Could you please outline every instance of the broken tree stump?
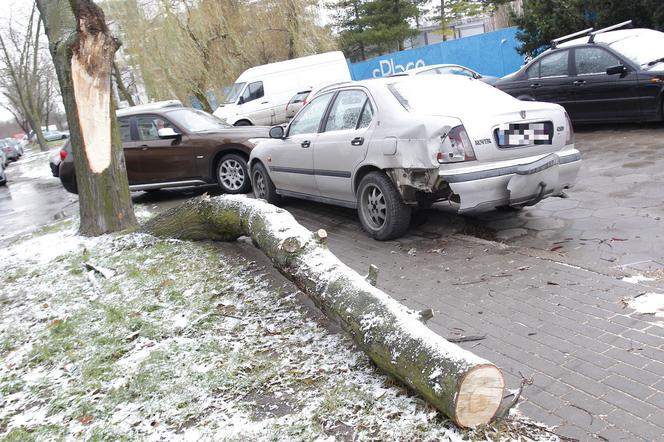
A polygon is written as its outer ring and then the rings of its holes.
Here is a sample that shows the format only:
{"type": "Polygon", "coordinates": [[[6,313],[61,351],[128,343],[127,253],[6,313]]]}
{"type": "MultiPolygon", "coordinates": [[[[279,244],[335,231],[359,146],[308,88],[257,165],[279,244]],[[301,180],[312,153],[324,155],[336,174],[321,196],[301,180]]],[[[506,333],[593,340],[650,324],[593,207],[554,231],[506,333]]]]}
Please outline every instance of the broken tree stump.
{"type": "Polygon", "coordinates": [[[250,237],[254,245],[263,251],[279,271],[310,297],[325,314],[343,328],[380,369],[402,381],[460,426],[470,428],[489,423],[497,411],[503,396],[504,380],[501,372],[495,365],[444,339],[421,323],[419,314],[407,308],[377,288],[343,263],[318,241],[317,236],[296,222],[290,213],[263,201],[228,195],[212,198],[205,196],[190,200],[153,218],[144,225],[142,231],[158,236],[192,240],[209,240],[232,241],[241,236],[250,237]]]}

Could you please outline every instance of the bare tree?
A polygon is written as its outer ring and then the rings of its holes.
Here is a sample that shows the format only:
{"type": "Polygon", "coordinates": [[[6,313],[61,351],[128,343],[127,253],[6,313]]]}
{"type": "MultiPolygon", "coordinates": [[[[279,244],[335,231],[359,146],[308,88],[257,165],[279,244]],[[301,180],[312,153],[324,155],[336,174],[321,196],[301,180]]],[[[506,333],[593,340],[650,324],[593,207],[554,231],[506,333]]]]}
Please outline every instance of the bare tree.
{"type": "Polygon", "coordinates": [[[111,92],[112,64],[120,42],[112,36],[106,23],[103,10],[91,0],[37,0],[59,82],[68,120],[75,164],[80,210],[80,233],[86,235],[98,235],[131,227],[136,223],[129,191],[122,147],[111,92]]]}
{"type": "Polygon", "coordinates": [[[36,138],[41,150],[46,150],[47,146],[41,130],[44,107],[52,96],[48,82],[48,74],[43,67],[43,58],[40,53],[41,23],[38,18],[35,5],[33,5],[26,25],[22,26],[13,21],[10,22],[5,32],[0,33],[0,62],[2,62],[2,75],[0,75],[0,88],[9,102],[7,107],[17,120],[24,120],[20,123],[23,128],[25,123],[35,132],[36,138]]]}
{"type": "Polygon", "coordinates": [[[210,90],[220,95],[224,86],[231,84],[242,71],[252,66],[335,49],[330,31],[318,23],[318,2],[314,0],[267,0],[258,2],[239,0],[125,0],[105,2],[106,6],[125,43],[123,49],[130,63],[141,75],[149,96],[154,99],[167,99],[176,97],[184,102],[196,99],[204,109],[211,111],[213,106],[208,97],[210,90]]]}

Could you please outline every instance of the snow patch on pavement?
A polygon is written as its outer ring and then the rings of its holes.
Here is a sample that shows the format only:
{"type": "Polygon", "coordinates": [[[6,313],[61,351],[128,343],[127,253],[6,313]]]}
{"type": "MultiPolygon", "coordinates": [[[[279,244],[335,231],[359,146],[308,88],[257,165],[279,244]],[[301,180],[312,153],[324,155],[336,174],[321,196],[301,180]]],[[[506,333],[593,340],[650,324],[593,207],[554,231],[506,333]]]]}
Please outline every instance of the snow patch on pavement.
{"type": "Polygon", "coordinates": [[[655,281],[655,279],[653,278],[647,277],[640,274],[629,276],[628,276],[621,278],[621,281],[633,284],[638,284],[642,282],[655,281]]]}
{"type": "Polygon", "coordinates": [[[659,318],[664,318],[664,293],[660,293],[650,292],[636,297],[628,302],[628,306],[641,314],[653,315],[659,318]]]}

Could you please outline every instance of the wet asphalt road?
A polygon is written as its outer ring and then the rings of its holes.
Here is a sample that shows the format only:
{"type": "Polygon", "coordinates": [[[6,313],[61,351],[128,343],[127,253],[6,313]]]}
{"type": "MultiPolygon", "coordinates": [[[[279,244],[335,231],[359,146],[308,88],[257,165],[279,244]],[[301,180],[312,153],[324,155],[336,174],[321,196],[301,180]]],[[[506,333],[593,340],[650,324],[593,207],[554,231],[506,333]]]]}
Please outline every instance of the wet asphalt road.
{"type": "Polygon", "coordinates": [[[6,186],[0,186],[0,224],[2,228],[0,232],[0,244],[18,235],[32,231],[39,227],[46,225],[77,212],[77,197],[68,194],[62,187],[59,180],[50,176],[47,153],[27,151],[19,161],[8,164],[6,171],[8,181],[6,186]]]}
{"type": "MultiPolygon", "coordinates": [[[[589,126],[577,128],[576,143],[583,155],[584,161],[576,186],[568,191],[569,199],[550,198],[519,212],[496,211],[475,216],[457,216],[442,202],[430,210],[416,213],[408,233],[400,242],[426,248],[428,241],[444,238],[454,233],[462,233],[513,245],[556,252],[571,262],[587,267],[608,270],[662,271],[664,267],[664,207],[661,200],[664,189],[664,124],[626,124],[608,126],[589,126]]],[[[51,177],[46,153],[29,154],[7,168],[9,185],[0,189],[0,221],[3,227],[0,241],[77,212],[76,196],[66,193],[56,178],[51,177]]],[[[360,229],[356,211],[303,201],[290,200],[283,205],[308,227],[327,228],[332,234],[347,228],[360,229]]],[[[157,212],[171,207],[186,199],[208,192],[213,195],[221,194],[215,185],[203,188],[164,190],[152,193],[134,192],[132,196],[136,209],[157,212]]]]}

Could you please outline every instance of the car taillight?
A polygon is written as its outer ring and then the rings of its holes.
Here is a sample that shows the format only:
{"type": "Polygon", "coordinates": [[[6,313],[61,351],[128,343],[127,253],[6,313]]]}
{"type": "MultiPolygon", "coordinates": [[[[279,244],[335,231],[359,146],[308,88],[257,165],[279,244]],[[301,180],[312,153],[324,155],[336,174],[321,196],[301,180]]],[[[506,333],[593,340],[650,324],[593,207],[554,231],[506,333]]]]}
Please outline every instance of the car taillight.
{"type": "Polygon", "coordinates": [[[68,153],[65,149],[61,149],[60,152],[59,151],[61,161],[64,161],[68,155],[68,153]]]}
{"type": "Polygon", "coordinates": [[[440,150],[437,155],[437,161],[440,163],[444,163],[468,161],[477,160],[471,142],[463,125],[459,125],[451,129],[447,136],[442,138],[441,143],[440,150]]]}
{"type": "Polygon", "coordinates": [[[570,118],[566,111],[565,116],[568,128],[568,132],[566,138],[565,145],[567,145],[574,144],[575,140],[575,137],[572,123],[570,118]]]}

